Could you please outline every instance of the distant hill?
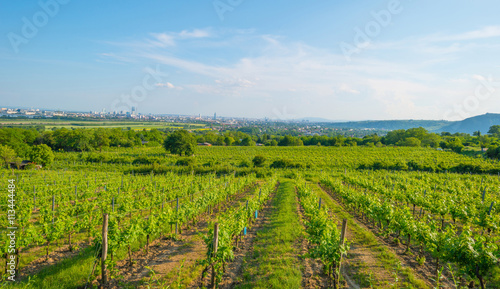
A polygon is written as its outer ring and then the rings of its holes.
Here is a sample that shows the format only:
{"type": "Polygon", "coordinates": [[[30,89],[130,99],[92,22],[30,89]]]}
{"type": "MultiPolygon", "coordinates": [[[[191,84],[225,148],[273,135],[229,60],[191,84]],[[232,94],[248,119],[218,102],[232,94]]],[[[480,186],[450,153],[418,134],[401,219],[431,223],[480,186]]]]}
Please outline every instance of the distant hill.
{"type": "Polygon", "coordinates": [[[430,131],[435,131],[440,129],[453,123],[453,122],[442,120],[436,121],[438,120],[384,120],[380,121],[368,121],[346,122],[341,122],[329,123],[325,124],[326,127],[341,128],[364,129],[392,130],[403,129],[407,129],[419,127],[422,127],[430,131]]]}
{"type": "Polygon", "coordinates": [[[401,120],[361,121],[348,121],[344,122],[340,121],[334,121],[318,118],[306,118],[309,122],[320,123],[325,127],[349,129],[364,129],[387,130],[409,129],[412,128],[422,127],[429,131],[438,133],[445,132],[456,133],[458,132],[472,134],[476,131],[480,130],[482,134],[486,134],[492,125],[500,125],[500,114],[489,113],[465,119],[461,121],[429,120],[401,120]]]}
{"type": "Polygon", "coordinates": [[[454,122],[433,131],[438,132],[445,132],[456,133],[458,132],[472,134],[474,132],[479,130],[482,134],[486,134],[491,126],[496,125],[500,125],[500,114],[487,113],[487,114],[477,116],[465,119],[461,121],[454,122]]]}

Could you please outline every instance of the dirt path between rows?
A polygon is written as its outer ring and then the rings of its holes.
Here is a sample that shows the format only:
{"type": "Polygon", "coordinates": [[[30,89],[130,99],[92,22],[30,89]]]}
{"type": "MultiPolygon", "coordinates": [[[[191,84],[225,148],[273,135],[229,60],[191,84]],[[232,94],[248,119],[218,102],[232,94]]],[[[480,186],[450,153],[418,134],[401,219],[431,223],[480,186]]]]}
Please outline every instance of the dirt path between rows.
{"type": "MultiPolygon", "coordinates": [[[[269,224],[273,209],[271,204],[277,192],[273,192],[271,196],[263,208],[259,212],[259,216],[256,222],[254,222],[251,228],[247,228],[247,235],[242,237],[234,251],[234,261],[228,264],[224,273],[221,283],[219,283],[218,288],[225,289],[233,288],[241,282],[241,276],[243,275],[242,268],[245,257],[252,254],[254,241],[257,236],[257,234],[262,227],[269,224]]],[[[197,280],[196,284],[192,284],[189,288],[201,288],[210,284],[201,280],[197,280]]]]}
{"type": "MultiPolygon", "coordinates": [[[[428,261],[425,266],[419,266],[415,259],[415,257],[404,254],[405,249],[405,245],[400,244],[398,245],[391,241],[387,238],[383,238],[377,234],[378,228],[373,227],[371,223],[365,220],[361,220],[359,216],[350,212],[344,206],[342,202],[340,202],[332,191],[318,184],[318,187],[329,195],[333,201],[343,209],[343,211],[351,215],[354,221],[364,230],[371,231],[379,243],[384,246],[398,258],[402,265],[402,267],[408,267],[413,269],[413,272],[417,278],[424,281],[429,288],[433,288],[433,284],[429,280],[429,276],[434,276],[433,271],[428,261]]],[[[391,273],[387,272],[380,278],[378,278],[379,273],[383,270],[386,271],[385,268],[375,264],[377,259],[376,253],[368,249],[361,244],[352,243],[348,255],[356,258],[365,263],[369,269],[378,280],[385,282],[394,283],[395,277],[394,279],[393,272],[397,271],[394,268],[391,273]]],[[[348,240],[352,235],[352,231],[348,229],[347,236],[348,240]]],[[[350,260],[350,264],[354,265],[357,263],[350,260]]]]}

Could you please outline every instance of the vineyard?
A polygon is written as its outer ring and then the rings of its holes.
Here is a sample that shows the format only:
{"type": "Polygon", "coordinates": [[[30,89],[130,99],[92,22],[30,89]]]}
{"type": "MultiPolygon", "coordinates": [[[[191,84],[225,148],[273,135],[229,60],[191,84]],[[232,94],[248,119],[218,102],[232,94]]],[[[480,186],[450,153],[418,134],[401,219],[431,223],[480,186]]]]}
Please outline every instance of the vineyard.
{"type": "Polygon", "coordinates": [[[5,192],[2,197],[0,248],[2,259],[2,288],[200,288],[500,288],[500,166],[497,161],[468,157],[454,153],[422,148],[270,147],[198,147],[193,157],[185,158],[167,154],[159,147],[116,148],[98,153],[57,152],[55,163],[46,170],[0,170],[5,192]],[[257,166],[251,163],[254,156],[262,156],[265,164],[257,166]]]}

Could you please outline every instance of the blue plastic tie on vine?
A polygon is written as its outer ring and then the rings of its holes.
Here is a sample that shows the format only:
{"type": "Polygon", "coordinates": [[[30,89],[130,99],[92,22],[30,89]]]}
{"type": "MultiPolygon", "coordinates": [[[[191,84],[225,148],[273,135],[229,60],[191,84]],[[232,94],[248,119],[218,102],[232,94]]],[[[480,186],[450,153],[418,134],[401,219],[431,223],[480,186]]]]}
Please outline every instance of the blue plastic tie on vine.
{"type": "Polygon", "coordinates": [[[248,234],[247,233],[247,229],[248,228],[244,227],[244,235],[248,234]]]}
{"type": "Polygon", "coordinates": [[[258,216],[258,211],[256,209],[255,213],[255,217],[257,220],[258,216]]]}

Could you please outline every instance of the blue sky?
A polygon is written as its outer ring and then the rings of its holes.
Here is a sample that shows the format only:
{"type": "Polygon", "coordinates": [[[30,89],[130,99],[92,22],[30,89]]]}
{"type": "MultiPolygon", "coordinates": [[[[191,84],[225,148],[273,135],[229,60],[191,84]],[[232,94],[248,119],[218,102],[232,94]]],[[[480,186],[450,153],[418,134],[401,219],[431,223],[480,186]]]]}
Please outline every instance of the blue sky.
{"type": "Polygon", "coordinates": [[[488,112],[500,112],[500,21],[497,14],[500,3],[492,0],[468,1],[463,0],[423,1],[400,0],[346,1],[247,0],[159,1],[88,1],[66,0],[14,1],[3,0],[0,12],[0,105],[85,111],[92,110],[128,110],[134,105],[141,113],[155,113],[233,116],[285,119],[308,117],[319,117],[338,120],[391,119],[460,119],[488,112]]]}

